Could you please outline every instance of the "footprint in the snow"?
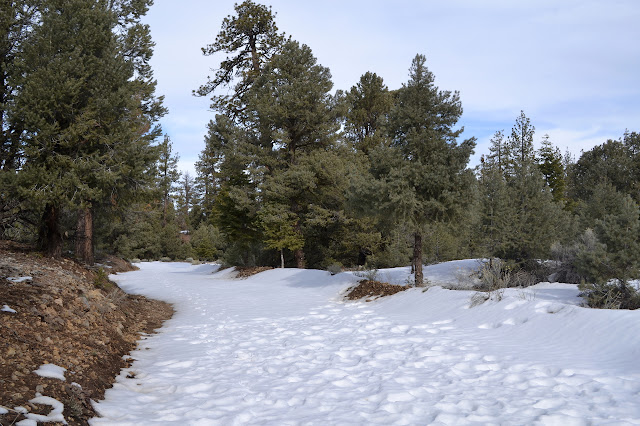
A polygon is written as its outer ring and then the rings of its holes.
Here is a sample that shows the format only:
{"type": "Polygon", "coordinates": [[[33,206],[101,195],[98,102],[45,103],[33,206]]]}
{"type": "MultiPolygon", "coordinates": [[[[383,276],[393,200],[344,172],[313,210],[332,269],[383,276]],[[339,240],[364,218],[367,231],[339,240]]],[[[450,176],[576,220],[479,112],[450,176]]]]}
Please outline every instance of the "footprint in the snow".
{"type": "Polygon", "coordinates": [[[488,372],[499,371],[501,368],[499,364],[495,363],[491,363],[489,364],[479,364],[473,367],[478,371],[483,372],[488,372]]]}
{"type": "Polygon", "coordinates": [[[454,320],[448,319],[447,320],[443,320],[432,322],[432,324],[437,325],[442,325],[449,324],[453,322],[454,322],[454,320]]]}
{"type": "Polygon", "coordinates": [[[527,301],[523,300],[517,300],[508,304],[503,308],[506,310],[512,310],[522,305],[527,303],[527,301]]]}
{"type": "Polygon", "coordinates": [[[503,322],[503,324],[510,325],[521,325],[526,323],[530,320],[528,318],[524,317],[520,318],[510,318],[503,322]]]}
{"type": "Polygon", "coordinates": [[[411,328],[407,325],[401,325],[393,327],[389,330],[391,331],[389,332],[402,334],[407,333],[407,331],[411,328]]]}
{"type": "Polygon", "coordinates": [[[501,327],[502,323],[484,323],[480,325],[479,324],[478,328],[483,329],[495,329],[501,327]]]}
{"type": "Polygon", "coordinates": [[[562,304],[550,302],[541,302],[536,305],[536,312],[541,313],[555,314],[563,310],[563,309],[567,306],[562,304]]]}

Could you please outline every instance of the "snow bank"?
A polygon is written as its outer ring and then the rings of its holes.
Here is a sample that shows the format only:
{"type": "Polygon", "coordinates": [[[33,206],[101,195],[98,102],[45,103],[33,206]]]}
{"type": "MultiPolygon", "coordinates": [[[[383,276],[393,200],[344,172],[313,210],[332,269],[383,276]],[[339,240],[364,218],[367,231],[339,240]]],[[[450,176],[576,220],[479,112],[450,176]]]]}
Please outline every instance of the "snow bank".
{"type": "Polygon", "coordinates": [[[33,404],[37,404],[48,405],[52,407],[52,409],[48,414],[44,415],[32,413],[25,413],[26,419],[16,423],[16,426],[37,426],[38,423],[57,423],[67,424],[67,423],[63,415],[64,405],[60,402],[53,398],[39,394],[36,394],[37,396],[29,401],[33,404]]]}
{"type": "Polygon", "coordinates": [[[33,280],[33,277],[29,276],[25,276],[23,277],[7,277],[6,279],[11,282],[18,283],[29,281],[33,280]]]}
{"type": "MultiPolygon", "coordinates": [[[[244,280],[231,280],[214,265],[191,266],[186,264],[152,263],[139,265],[142,270],[114,276],[123,289],[174,303],[177,313],[158,334],[148,337],[132,355],[136,362],[122,373],[96,409],[103,417],[90,420],[92,425],[183,424],[462,424],[474,423],[541,424],[640,423],[640,334],[640,312],[582,309],[576,286],[546,282],[524,290],[506,289],[501,300],[491,300],[470,309],[471,291],[454,291],[441,288],[413,289],[371,303],[342,301],[341,294],[359,279],[348,272],[332,276],[328,272],[296,269],[270,270],[244,280]]],[[[454,264],[432,268],[443,280],[456,281],[454,264]]],[[[408,268],[380,271],[398,279],[406,279],[408,268]]]]}
{"type": "Polygon", "coordinates": [[[0,311],[4,312],[13,313],[17,313],[17,311],[9,307],[8,305],[4,304],[2,308],[0,311]]]}
{"type": "Polygon", "coordinates": [[[33,372],[42,377],[53,378],[58,379],[64,381],[66,380],[64,374],[66,370],[65,368],[58,366],[54,364],[42,364],[38,369],[33,372]]]}

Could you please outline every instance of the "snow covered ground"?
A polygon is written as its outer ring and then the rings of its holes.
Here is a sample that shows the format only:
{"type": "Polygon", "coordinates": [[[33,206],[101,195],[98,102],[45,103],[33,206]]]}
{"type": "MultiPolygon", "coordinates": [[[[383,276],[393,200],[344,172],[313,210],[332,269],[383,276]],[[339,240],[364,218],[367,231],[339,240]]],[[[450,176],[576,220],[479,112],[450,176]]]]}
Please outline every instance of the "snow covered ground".
{"type": "MultiPolygon", "coordinates": [[[[241,281],[229,278],[229,271],[216,272],[216,265],[193,266],[179,263],[142,263],[141,270],[112,277],[127,291],[173,302],[177,313],[156,335],[148,336],[132,355],[136,362],[120,374],[116,384],[95,407],[103,417],[92,419],[91,425],[199,425],[266,424],[278,425],[393,424],[640,424],[640,311],[610,311],[582,308],[574,285],[542,283],[525,290],[507,289],[501,300],[489,300],[478,306],[469,308],[473,291],[447,290],[440,287],[413,289],[372,302],[343,302],[341,294],[359,279],[348,272],[333,276],[323,271],[289,269],[268,271],[241,281]]],[[[443,282],[447,267],[451,276],[460,263],[428,267],[425,275],[433,282],[443,282]]],[[[380,271],[378,277],[406,281],[407,269],[380,271]]]]}

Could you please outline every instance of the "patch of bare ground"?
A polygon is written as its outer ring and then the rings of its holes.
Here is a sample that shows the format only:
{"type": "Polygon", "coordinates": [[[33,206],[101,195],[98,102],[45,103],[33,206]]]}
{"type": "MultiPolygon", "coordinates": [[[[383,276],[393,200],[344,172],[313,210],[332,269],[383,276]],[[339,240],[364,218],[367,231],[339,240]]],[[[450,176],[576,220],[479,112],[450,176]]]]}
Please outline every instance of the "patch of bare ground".
{"type": "Polygon", "coordinates": [[[261,267],[236,267],[236,278],[247,278],[251,276],[274,268],[267,266],[263,266],[261,267]]]}
{"type": "Polygon", "coordinates": [[[345,297],[349,300],[358,300],[367,297],[366,301],[368,302],[374,300],[379,297],[389,296],[408,289],[408,286],[403,286],[370,280],[362,280],[356,286],[349,290],[345,297]]]}
{"type": "MultiPolygon", "coordinates": [[[[0,426],[13,425],[26,417],[16,411],[16,407],[22,407],[31,413],[46,414],[52,410],[50,406],[29,403],[38,393],[53,398],[64,404],[64,418],[70,425],[86,425],[96,414],[90,401],[103,399],[105,390],[111,387],[121,369],[130,366],[132,359],[124,356],[133,350],[142,333],[152,333],[174,314],[172,307],[166,303],[124,293],[100,271],[91,270],[69,259],[49,259],[26,246],[0,241],[0,310],[5,304],[8,309],[0,311],[0,405],[9,411],[0,416],[0,426]],[[64,380],[42,377],[33,373],[46,362],[66,369],[64,380]]],[[[110,257],[99,261],[109,273],[131,269],[131,265],[119,259],[110,257]]]]}

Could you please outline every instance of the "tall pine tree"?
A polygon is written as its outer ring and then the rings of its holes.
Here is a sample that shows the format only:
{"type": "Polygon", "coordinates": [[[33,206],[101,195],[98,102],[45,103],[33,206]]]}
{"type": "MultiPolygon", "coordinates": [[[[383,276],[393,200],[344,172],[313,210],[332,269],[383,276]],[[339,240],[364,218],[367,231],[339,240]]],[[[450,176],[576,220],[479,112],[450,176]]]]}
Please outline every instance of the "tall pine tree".
{"type": "Polygon", "coordinates": [[[234,85],[230,95],[213,94],[211,108],[235,118],[242,117],[247,102],[245,96],[271,57],[279,51],[280,46],[284,40],[284,36],[279,33],[275,21],[275,14],[268,7],[246,0],[239,4],[235,4],[236,15],[230,15],[224,18],[221,29],[214,42],[202,49],[203,54],[208,56],[221,52],[232,55],[223,60],[213,78],[209,77],[207,82],[193,93],[199,96],[206,96],[214,93],[217,88],[234,85]]]}
{"type": "Polygon", "coordinates": [[[31,197],[43,209],[40,236],[42,246],[53,256],[61,256],[63,235],[58,224],[63,208],[78,211],[78,223],[76,233],[76,254],[88,263],[93,263],[93,209],[98,206],[117,203],[118,196],[137,187],[145,181],[154,158],[150,143],[159,132],[152,125],[164,111],[154,93],[155,86],[148,63],[151,53],[151,45],[147,27],[138,22],[151,1],[98,2],[49,0],[43,2],[39,23],[30,34],[19,62],[16,82],[22,89],[10,108],[12,124],[23,129],[24,166],[18,175],[22,193],[31,197]]]}
{"type": "Polygon", "coordinates": [[[416,55],[409,70],[409,80],[397,93],[396,104],[391,114],[392,146],[401,157],[400,167],[393,169],[386,179],[387,186],[394,189],[388,191],[398,201],[394,203],[397,217],[409,221],[414,239],[413,263],[415,267],[415,285],[423,286],[422,262],[423,226],[433,222],[450,220],[465,199],[464,192],[470,186],[471,172],[466,168],[475,144],[474,137],[458,144],[457,139],[464,129],[454,129],[463,111],[458,92],[442,91],[436,86],[434,75],[426,68],[426,58],[422,55],[416,55]]]}

